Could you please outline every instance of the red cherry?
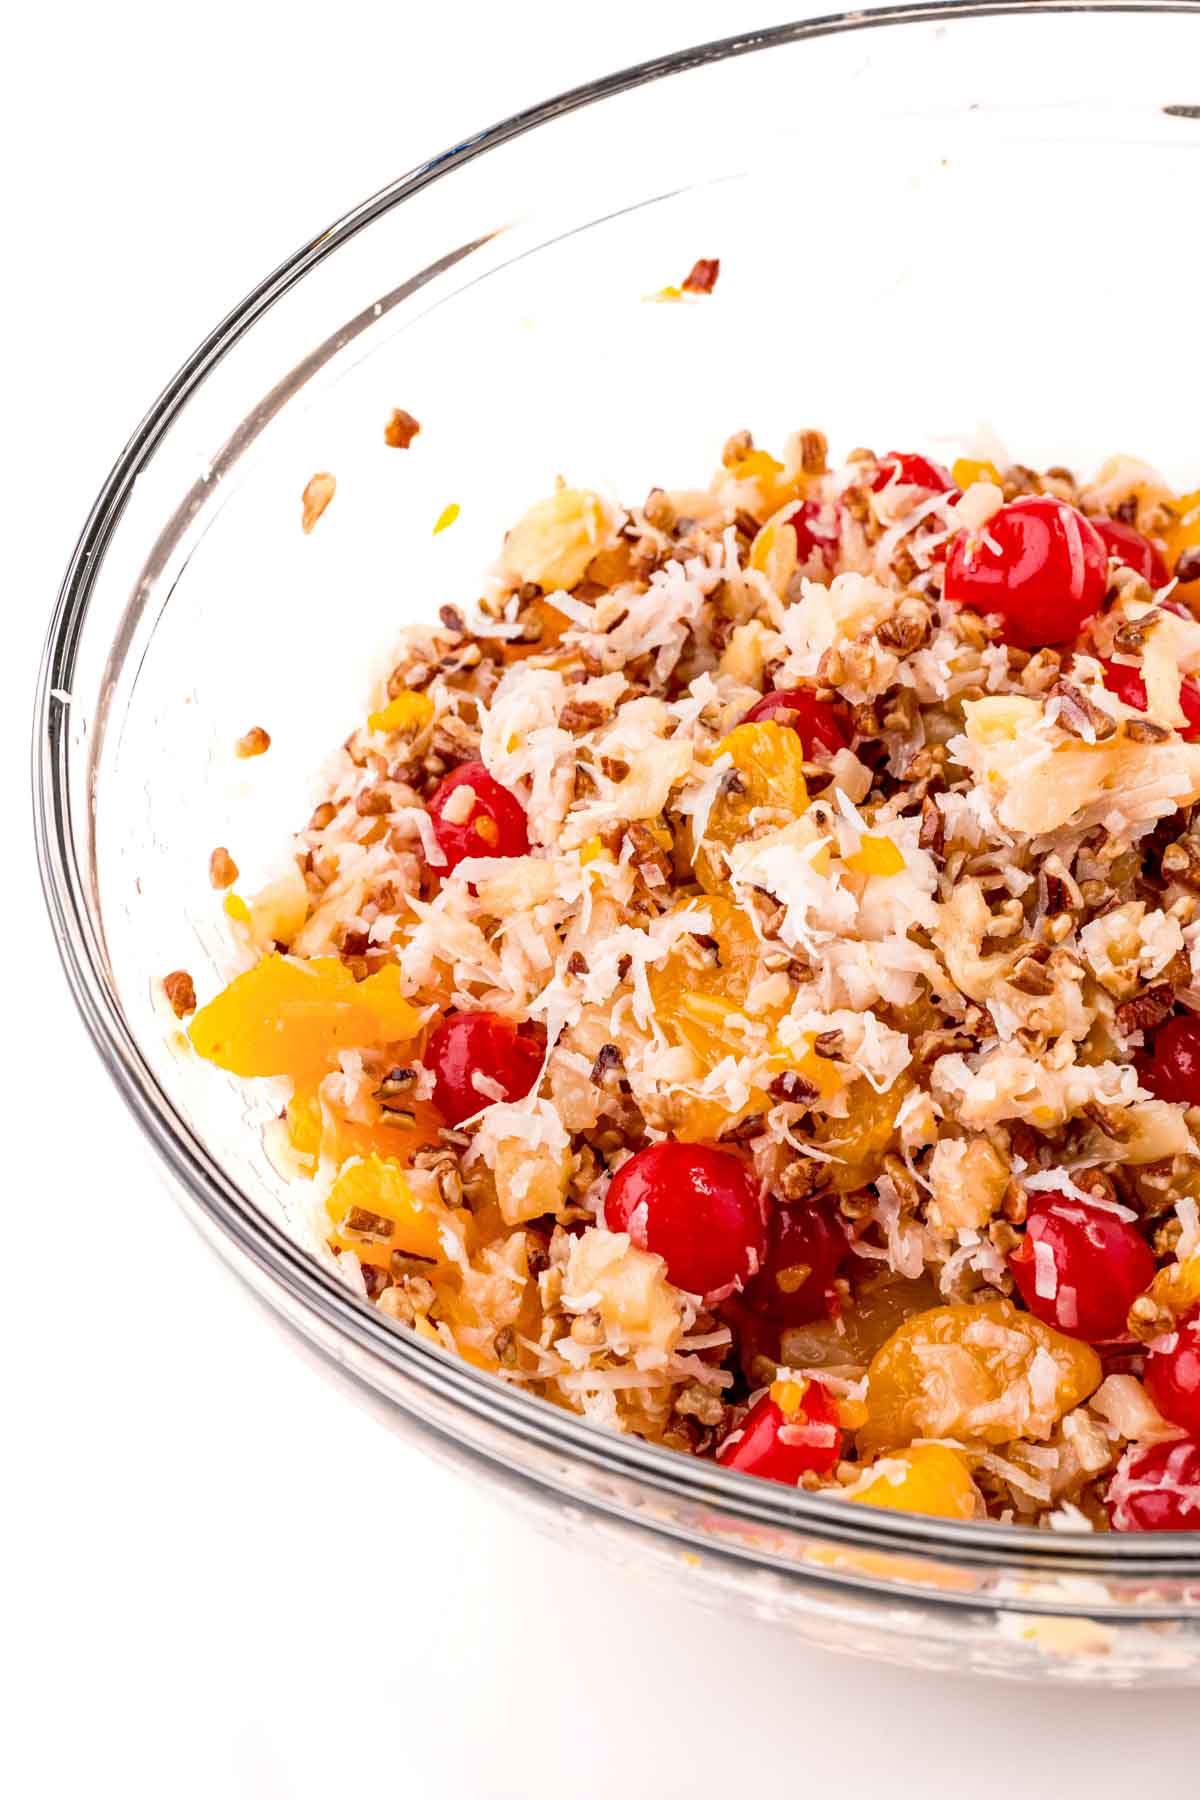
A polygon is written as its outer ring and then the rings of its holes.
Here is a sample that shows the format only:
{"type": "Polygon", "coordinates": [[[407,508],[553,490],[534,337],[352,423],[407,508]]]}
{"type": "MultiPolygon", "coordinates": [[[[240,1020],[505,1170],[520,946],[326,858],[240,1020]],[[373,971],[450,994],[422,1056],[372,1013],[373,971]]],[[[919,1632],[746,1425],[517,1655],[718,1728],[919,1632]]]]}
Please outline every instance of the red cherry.
{"type": "Polygon", "coordinates": [[[879,492],[894,481],[897,486],[911,486],[933,493],[952,491],[955,485],[948,471],[939,464],[919,454],[890,451],[880,462],[878,471],[872,482],[872,491],[879,492]]]}
{"type": "Polygon", "coordinates": [[[1027,1308],[1044,1322],[1085,1341],[1097,1342],[1123,1335],[1130,1306],[1149,1285],[1156,1271],[1153,1253],[1133,1225],[1105,1207],[1079,1201],[1058,1191],[1029,1198],[1025,1237],[1009,1257],[1009,1266],[1027,1308]]]}
{"type": "Polygon", "coordinates": [[[1170,578],[1165,560],[1154,543],[1132,527],[1116,520],[1095,518],[1092,522],[1104,544],[1108,555],[1136,571],[1155,589],[1165,586],[1170,578]]]}
{"type": "Polygon", "coordinates": [[[761,1265],[766,1243],[765,1220],[757,1183],[743,1161],[710,1146],[666,1140],[638,1152],[621,1167],[609,1186],[604,1207],[605,1224],[613,1232],[627,1232],[635,1246],[663,1256],[671,1282],[684,1290],[716,1301],[752,1277],[761,1265]]]}
{"type": "Polygon", "coordinates": [[[827,1312],[827,1293],[850,1249],[845,1234],[830,1205],[817,1201],[793,1205],[773,1205],[768,1223],[767,1244],[762,1270],[746,1287],[744,1301],[752,1311],[785,1327],[805,1324],[827,1312]]]}
{"type": "Polygon", "coordinates": [[[800,688],[769,693],[753,705],[746,714],[743,723],[771,720],[781,725],[791,726],[800,736],[805,758],[811,758],[820,750],[832,755],[850,746],[853,733],[849,709],[843,703],[819,700],[810,689],[800,688]]]}
{"type": "MultiPolygon", "coordinates": [[[[1145,712],[1147,707],[1147,695],[1143,677],[1136,667],[1103,660],[1104,685],[1124,704],[1140,712],[1145,712]]],[[[1188,722],[1180,733],[1186,741],[1196,741],[1200,736],[1200,684],[1190,678],[1184,678],[1180,690],[1180,704],[1188,722]]]]}
{"type": "Polygon", "coordinates": [[[828,521],[827,507],[818,502],[806,499],[788,519],[796,538],[798,561],[803,564],[816,552],[820,555],[828,567],[832,568],[836,560],[840,539],[836,516],[832,526],[828,521]]]}
{"type": "Polygon", "coordinates": [[[1168,1020],[1155,1034],[1149,1049],[1140,1053],[1135,1060],[1139,1083],[1159,1099],[1185,1105],[1200,1105],[1200,1020],[1193,1014],[1181,1013],[1168,1020]]]}
{"type": "Polygon", "coordinates": [[[1001,508],[988,522],[984,532],[961,532],[954,538],[947,562],[943,590],[945,599],[984,614],[1001,614],[1007,639],[1018,646],[1031,649],[1070,640],[1103,603],[1107,578],[1107,551],[1095,526],[1071,506],[1049,495],[1021,499],[1001,508]]]}
{"type": "Polygon", "coordinates": [[[828,1473],[837,1463],[841,1453],[841,1434],[833,1401],[822,1383],[809,1380],[799,1409],[787,1415],[768,1392],[751,1407],[735,1440],[727,1440],[718,1453],[717,1461],[724,1466],[795,1486],[804,1472],[828,1473]]]}
{"type": "Polygon", "coordinates": [[[509,1021],[488,1012],[450,1014],[435,1027],[428,1041],[423,1061],[435,1076],[433,1102],[450,1125],[457,1125],[497,1098],[513,1103],[527,1095],[537,1080],[543,1063],[543,1051],[535,1040],[522,1036],[509,1021]],[[477,1085],[475,1075],[489,1086],[477,1085]],[[498,1096],[490,1084],[500,1087],[498,1096]]]}
{"type": "Polygon", "coordinates": [[[1175,1329],[1152,1343],[1146,1363],[1144,1381],[1151,1398],[1166,1418],[1194,1435],[1200,1435],[1200,1306],[1196,1306],[1178,1320],[1175,1329]]]}
{"type": "Polygon", "coordinates": [[[1144,1449],[1132,1447],[1126,1452],[1108,1489],[1111,1526],[1118,1531],[1175,1531],[1200,1530],[1200,1442],[1189,1438],[1152,1445],[1144,1449]]]}
{"type": "Polygon", "coordinates": [[[467,858],[513,857],[528,854],[529,844],[525,811],[516,797],[498,783],[479,761],[461,765],[442,780],[429,803],[435,834],[448,863],[440,873],[447,873],[467,858]],[[451,820],[444,816],[453,794],[467,786],[473,795],[472,807],[461,817],[455,816],[462,802],[453,803],[451,820]]]}

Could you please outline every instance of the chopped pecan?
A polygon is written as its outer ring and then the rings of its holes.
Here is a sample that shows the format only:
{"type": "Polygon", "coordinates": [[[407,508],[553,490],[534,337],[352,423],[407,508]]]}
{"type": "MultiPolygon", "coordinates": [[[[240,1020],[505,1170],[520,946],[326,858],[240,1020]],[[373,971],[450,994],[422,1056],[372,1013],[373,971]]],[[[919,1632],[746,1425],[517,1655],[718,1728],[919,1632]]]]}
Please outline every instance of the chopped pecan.
{"type": "Polygon", "coordinates": [[[609,1043],[602,1046],[594,1061],[590,1074],[591,1083],[602,1086],[607,1075],[622,1066],[622,1057],[619,1049],[615,1044],[609,1043]]]}
{"type": "MultiPolygon", "coordinates": [[[[875,636],[878,642],[903,654],[908,654],[926,644],[931,636],[932,623],[929,607],[923,600],[911,596],[903,599],[894,613],[876,628],[875,636]]],[[[911,574],[901,579],[913,579],[911,574]]]]}
{"type": "Polygon", "coordinates": [[[1163,877],[1195,889],[1200,889],[1200,840],[1188,832],[1168,846],[1163,852],[1161,865],[1163,877]]]}
{"type": "Polygon", "coordinates": [[[799,434],[799,447],[802,472],[807,475],[819,475],[825,472],[828,447],[827,440],[823,432],[813,429],[806,429],[799,434]]]}
{"type": "Polygon", "coordinates": [[[209,867],[210,883],[214,889],[220,890],[229,889],[237,879],[239,871],[237,866],[226,848],[219,846],[211,852],[209,867]]]}
{"type": "Polygon", "coordinates": [[[593,700],[569,700],[559,713],[559,723],[562,729],[573,732],[590,730],[602,723],[607,715],[607,710],[601,703],[593,700]]]}
{"type": "Polygon", "coordinates": [[[823,1165],[808,1158],[799,1158],[787,1165],[778,1176],[776,1186],[780,1198],[788,1203],[807,1199],[816,1192],[824,1180],[823,1165]]]}
{"type": "Polygon", "coordinates": [[[249,759],[265,753],[270,747],[271,739],[266,730],[259,726],[253,726],[235,743],[235,754],[242,759],[249,759]]]}
{"type": "Polygon", "coordinates": [[[187,971],[179,970],[167,975],[163,981],[164,993],[176,1017],[181,1019],[196,1011],[197,1002],[193,979],[187,971]]]}
{"type": "Polygon", "coordinates": [[[1073,736],[1097,742],[1105,741],[1116,734],[1117,722],[1112,716],[1097,706],[1082,689],[1066,679],[1059,679],[1051,690],[1050,697],[1060,701],[1058,723],[1073,736]]]}
{"type": "Polygon", "coordinates": [[[302,494],[302,528],[305,534],[309,534],[330,503],[336,490],[336,478],[329,472],[319,472],[309,480],[302,494]]]}
{"type": "Polygon", "coordinates": [[[1123,720],[1123,734],[1130,741],[1143,744],[1152,743],[1161,743],[1167,741],[1172,735],[1169,729],[1149,719],[1136,718],[1123,720]]]}
{"type": "Polygon", "coordinates": [[[923,800],[918,840],[919,847],[936,858],[940,857],[944,848],[944,815],[932,797],[927,795],[923,800]]]}
{"type": "Polygon", "coordinates": [[[421,429],[420,425],[413,415],[402,408],[394,408],[384,430],[385,442],[389,447],[407,449],[421,429]]]}
{"type": "Polygon", "coordinates": [[[1113,634],[1113,648],[1119,652],[1136,654],[1143,649],[1148,637],[1164,616],[1155,608],[1136,617],[1125,617],[1115,626],[1113,634]]]}
{"type": "Polygon", "coordinates": [[[697,260],[681,285],[682,291],[698,294],[709,294],[716,284],[720,270],[720,261],[716,258],[697,260]]]}
{"type": "Polygon", "coordinates": [[[776,1076],[772,1081],[768,1091],[773,1098],[796,1103],[807,1103],[816,1098],[819,1091],[815,1085],[797,1072],[789,1069],[776,1076]]]}
{"type": "Polygon", "coordinates": [[[1119,1005],[1115,1012],[1115,1022],[1122,1036],[1128,1037],[1135,1032],[1152,1030],[1164,1022],[1174,1011],[1175,1000],[1174,989],[1168,984],[1164,983],[1151,988],[1119,1005]]]}

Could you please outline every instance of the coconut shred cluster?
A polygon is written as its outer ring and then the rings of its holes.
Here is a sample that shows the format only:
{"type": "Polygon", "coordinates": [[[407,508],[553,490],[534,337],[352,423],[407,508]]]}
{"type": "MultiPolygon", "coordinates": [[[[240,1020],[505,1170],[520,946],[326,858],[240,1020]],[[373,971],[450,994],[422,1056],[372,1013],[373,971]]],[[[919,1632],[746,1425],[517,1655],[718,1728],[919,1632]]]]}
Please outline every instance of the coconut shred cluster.
{"type": "Polygon", "coordinates": [[[255,961],[191,1021],[196,1050],[237,1075],[291,1080],[275,1147],[312,1185],[324,1232],[349,1280],[398,1323],[588,1419],[763,1477],[918,1513],[1124,1529],[1200,1528],[1200,981],[1199,676],[1200,499],[1175,497],[1148,467],[1117,458],[1087,487],[1069,473],[861,451],[831,470],[821,433],[800,432],[774,457],[738,434],[712,484],[621,509],[593,492],[562,487],[512,528],[488,593],[407,636],[377,709],[346,744],[286,873],[254,901],[226,900],[255,961]]]}

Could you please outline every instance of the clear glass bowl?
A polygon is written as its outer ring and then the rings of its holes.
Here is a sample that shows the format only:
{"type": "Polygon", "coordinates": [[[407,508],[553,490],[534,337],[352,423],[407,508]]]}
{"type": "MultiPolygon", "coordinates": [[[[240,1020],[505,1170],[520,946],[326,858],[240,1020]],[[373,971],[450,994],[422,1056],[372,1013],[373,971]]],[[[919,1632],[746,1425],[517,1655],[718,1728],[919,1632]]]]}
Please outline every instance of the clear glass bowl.
{"type": "Polygon", "coordinates": [[[256,1129],[276,1105],[188,1058],[155,981],[182,965],[210,992],[228,947],[204,871],[211,846],[229,844],[251,888],[307,814],[316,767],[355,722],[393,629],[469,592],[509,522],[560,473],[630,495],[703,477],[730,431],[749,425],[764,443],[816,423],[840,446],[938,443],[988,424],[1027,460],[1091,463],[1115,448],[1141,453],[1195,485],[1194,413],[1162,371],[1192,347],[1197,268],[1191,215],[1200,91],[1180,83],[1200,51],[1198,5],[921,5],[814,21],[691,50],[600,81],[484,132],[395,183],[314,239],[232,311],[178,372],[122,454],[88,520],[60,595],[43,671],[35,751],[36,813],[48,903],[76,998],[117,1086],[157,1148],[174,1191],[220,1255],[390,1421],[533,1505],[563,1533],[690,1582],[698,1594],[781,1619],[821,1643],[927,1666],[1130,1683],[1188,1679],[1200,1669],[1200,1537],[1056,1535],[887,1515],[751,1480],[603,1431],[493,1381],[387,1322],[312,1254],[256,1129]],[[715,294],[686,307],[644,304],[703,255],[722,259],[715,294]],[[310,538],[299,531],[300,491],[323,469],[337,473],[337,497],[310,538]],[[422,420],[417,448],[402,457],[383,446],[382,425],[397,404],[422,420]],[[230,747],[252,723],[272,732],[269,756],[239,764],[230,747]],[[462,518],[435,538],[431,524],[452,500],[462,518]]]}

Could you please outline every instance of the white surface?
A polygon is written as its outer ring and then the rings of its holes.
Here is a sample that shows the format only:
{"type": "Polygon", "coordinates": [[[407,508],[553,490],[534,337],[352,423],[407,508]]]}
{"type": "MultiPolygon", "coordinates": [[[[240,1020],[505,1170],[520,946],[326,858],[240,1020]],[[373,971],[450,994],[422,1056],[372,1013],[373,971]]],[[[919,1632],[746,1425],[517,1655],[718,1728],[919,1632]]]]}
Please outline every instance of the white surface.
{"type": "Polygon", "coordinates": [[[518,0],[471,19],[458,8],[219,4],[201,11],[125,3],[90,10],[28,9],[6,31],[7,95],[0,123],[13,258],[1,293],[6,630],[0,727],[17,838],[3,987],[6,1023],[7,1275],[2,1315],[8,1465],[4,1629],[14,1665],[0,1687],[12,1720],[0,1730],[0,1788],[14,1796],[301,1799],[370,1790],[422,1800],[530,1800],[729,1792],[956,1795],[1116,1796],[1150,1773],[1157,1793],[1185,1793],[1200,1745],[1195,1703],[1167,1695],[1067,1695],[914,1677],[803,1653],[772,1631],[732,1624],[580,1565],[396,1442],[319,1379],[236,1291],[167,1202],[73,1015],[42,920],[25,819],[26,726],[33,665],[62,565],[108,463],[160,385],[227,305],[311,231],[424,154],[542,94],[654,51],[784,15],[767,4],[614,0],[595,10],[518,0]],[[355,1556],[366,1540],[391,1553],[355,1556]]]}

